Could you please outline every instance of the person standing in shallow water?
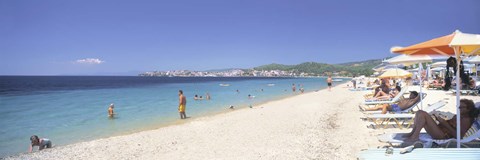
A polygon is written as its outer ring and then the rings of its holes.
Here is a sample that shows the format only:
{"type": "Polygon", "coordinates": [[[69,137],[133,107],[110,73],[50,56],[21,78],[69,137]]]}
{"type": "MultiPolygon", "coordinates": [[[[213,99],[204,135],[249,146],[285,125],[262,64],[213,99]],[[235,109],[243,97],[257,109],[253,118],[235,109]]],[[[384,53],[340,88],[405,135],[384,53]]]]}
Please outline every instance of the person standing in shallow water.
{"type": "Polygon", "coordinates": [[[111,104],[110,105],[108,109],[108,116],[111,118],[113,118],[115,114],[114,111],[114,104],[113,103],[111,104]]]}
{"type": "Polygon", "coordinates": [[[210,100],[211,98],[210,94],[207,92],[206,95],[206,100],[210,100]]]}
{"type": "Polygon", "coordinates": [[[183,94],[183,91],[181,90],[179,90],[179,105],[178,109],[180,116],[181,119],[185,119],[186,117],[185,108],[186,110],[186,98],[183,94]]]}
{"type": "Polygon", "coordinates": [[[295,92],[296,92],[296,88],[295,84],[292,84],[292,91],[295,92]]]}

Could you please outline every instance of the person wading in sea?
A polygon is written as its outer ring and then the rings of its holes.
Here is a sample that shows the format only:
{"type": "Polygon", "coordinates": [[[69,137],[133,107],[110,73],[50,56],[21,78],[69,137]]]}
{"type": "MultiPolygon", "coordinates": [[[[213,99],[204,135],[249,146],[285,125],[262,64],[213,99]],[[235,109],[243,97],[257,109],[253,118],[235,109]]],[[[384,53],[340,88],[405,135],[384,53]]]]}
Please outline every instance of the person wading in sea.
{"type": "Polygon", "coordinates": [[[115,114],[114,111],[114,105],[115,104],[111,103],[108,109],[108,117],[113,118],[115,114]]]}
{"type": "Polygon", "coordinates": [[[181,119],[183,119],[187,118],[186,115],[185,111],[186,107],[186,98],[183,94],[183,91],[181,90],[179,90],[179,105],[178,109],[180,116],[181,119]]]}

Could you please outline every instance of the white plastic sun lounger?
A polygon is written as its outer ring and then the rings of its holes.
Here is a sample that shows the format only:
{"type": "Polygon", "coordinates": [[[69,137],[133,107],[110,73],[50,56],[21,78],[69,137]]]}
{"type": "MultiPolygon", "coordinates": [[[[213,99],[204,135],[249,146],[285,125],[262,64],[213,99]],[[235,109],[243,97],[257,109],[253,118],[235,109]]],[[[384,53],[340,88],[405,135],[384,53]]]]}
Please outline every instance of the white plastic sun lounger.
{"type": "Polygon", "coordinates": [[[370,105],[385,104],[394,103],[398,101],[399,101],[400,97],[401,99],[408,89],[408,87],[406,87],[402,89],[395,97],[390,100],[378,100],[366,101],[362,104],[366,105],[370,105]]]}
{"type": "Polygon", "coordinates": [[[413,123],[414,114],[390,114],[386,113],[388,114],[375,114],[367,115],[366,118],[369,121],[373,122],[375,125],[376,126],[383,126],[383,128],[387,128],[387,126],[393,121],[401,130],[405,124],[407,125],[406,128],[409,128],[413,123]]]}
{"type": "MultiPolygon", "coordinates": [[[[376,126],[383,126],[383,128],[386,128],[390,123],[393,119],[393,121],[398,126],[401,130],[406,123],[406,128],[409,128],[413,123],[413,119],[415,115],[416,114],[405,113],[389,114],[391,113],[384,114],[378,113],[380,114],[368,114],[364,117],[369,121],[373,121],[376,126]]],[[[430,113],[446,105],[448,103],[442,100],[426,107],[424,111],[428,113],[430,113]]]]}
{"type": "MultiPolygon", "coordinates": [[[[423,99],[421,100],[417,102],[410,107],[406,109],[399,112],[389,111],[389,113],[397,113],[395,114],[402,113],[411,113],[414,108],[417,107],[417,109],[419,109],[418,106],[422,100],[426,98],[425,97],[428,95],[426,93],[422,93],[423,96],[422,97],[423,99]]],[[[363,111],[363,113],[368,114],[381,114],[382,111],[363,111]]]]}

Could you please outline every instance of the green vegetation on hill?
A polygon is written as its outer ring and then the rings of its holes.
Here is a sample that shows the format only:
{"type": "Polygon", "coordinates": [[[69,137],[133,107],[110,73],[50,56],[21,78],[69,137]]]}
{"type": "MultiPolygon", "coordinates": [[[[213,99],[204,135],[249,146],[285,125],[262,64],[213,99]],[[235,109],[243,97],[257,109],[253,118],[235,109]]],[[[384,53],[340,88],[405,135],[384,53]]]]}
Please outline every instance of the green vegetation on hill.
{"type": "Polygon", "coordinates": [[[309,75],[318,76],[326,76],[332,74],[336,76],[351,76],[366,75],[370,75],[374,72],[372,68],[382,63],[382,59],[377,59],[375,60],[369,60],[356,62],[352,62],[339,64],[330,64],[311,62],[307,62],[296,65],[292,65],[272,64],[260,66],[253,69],[258,70],[275,70],[290,71],[298,74],[305,73],[309,75]]]}

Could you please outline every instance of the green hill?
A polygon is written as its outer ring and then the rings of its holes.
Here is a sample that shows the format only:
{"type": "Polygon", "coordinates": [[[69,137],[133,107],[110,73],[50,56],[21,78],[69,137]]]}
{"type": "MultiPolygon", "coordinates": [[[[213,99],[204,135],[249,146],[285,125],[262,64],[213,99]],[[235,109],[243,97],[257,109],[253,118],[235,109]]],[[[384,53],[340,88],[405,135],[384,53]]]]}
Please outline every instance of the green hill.
{"type": "Polygon", "coordinates": [[[271,64],[260,66],[253,68],[256,70],[275,70],[290,71],[298,74],[302,73],[306,73],[310,75],[320,76],[324,76],[329,75],[333,73],[338,76],[351,76],[366,75],[370,75],[374,72],[372,68],[382,63],[382,59],[376,59],[374,60],[369,60],[356,62],[352,62],[339,64],[329,64],[313,62],[307,62],[296,65],[271,64]]]}

